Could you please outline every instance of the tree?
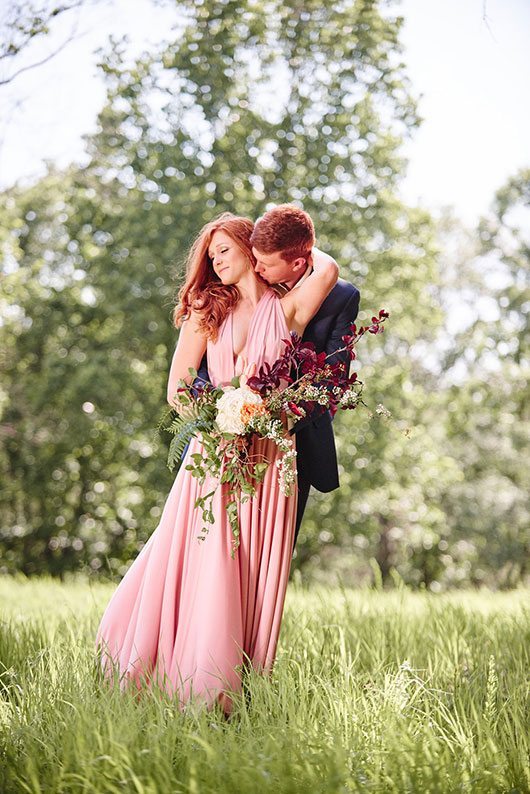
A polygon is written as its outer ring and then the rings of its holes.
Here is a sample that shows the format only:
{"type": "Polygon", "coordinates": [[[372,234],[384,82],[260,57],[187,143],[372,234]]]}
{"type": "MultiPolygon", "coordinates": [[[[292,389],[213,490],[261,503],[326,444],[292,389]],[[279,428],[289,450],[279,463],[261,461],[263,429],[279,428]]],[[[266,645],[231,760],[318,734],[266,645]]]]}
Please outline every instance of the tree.
{"type": "Polygon", "coordinates": [[[495,581],[504,586],[510,586],[527,577],[530,554],[530,514],[528,500],[530,434],[528,430],[530,386],[529,369],[530,241],[528,237],[530,198],[530,170],[524,168],[497,191],[489,214],[479,222],[476,248],[467,280],[461,281],[460,288],[469,291],[471,304],[488,309],[489,314],[470,315],[469,323],[455,338],[453,346],[447,353],[444,366],[449,373],[458,366],[460,379],[449,387],[447,421],[450,450],[460,464],[463,476],[460,484],[446,493],[443,502],[452,525],[455,539],[467,560],[467,573],[477,583],[495,581]]]}
{"type": "Polygon", "coordinates": [[[150,534],[173,479],[165,467],[164,445],[153,445],[153,429],[165,400],[165,382],[176,337],[169,315],[187,247],[203,223],[226,208],[255,218],[273,202],[297,201],[314,216],[319,244],[337,257],[343,275],[362,289],[360,323],[381,307],[391,311],[384,336],[364,341],[359,352],[359,376],[368,380],[370,405],[384,404],[396,419],[388,422],[358,412],[336,418],[344,489],[313,503],[299,540],[296,565],[310,566],[316,556],[324,566],[332,542],[344,556],[374,557],[385,580],[396,566],[409,581],[431,585],[441,573],[447,530],[441,494],[462,476],[444,448],[443,401],[436,378],[424,359],[442,324],[443,310],[438,301],[440,277],[436,226],[428,213],[403,206],[396,191],[405,164],[398,147],[419,121],[400,54],[399,32],[404,19],[385,12],[376,0],[348,0],[341,4],[207,0],[175,3],[182,24],[174,41],[128,65],[123,44],[112,40],[100,63],[109,91],[96,134],[87,138],[90,165],[50,175],[29,191],[10,191],[8,212],[17,232],[3,239],[13,269],[7,278],[20,312],[3,331],[8,350],[2,423],[9,434],[3,468],[10,485],[3,498],[7,544],[3,570],[20,566],[29,573],[50,568],[58,573],[84,566],[95,572],[108,565],[116,574],[150,534]],[[15,426],[23,429],[16,441],[9,435],[15,426]]]}

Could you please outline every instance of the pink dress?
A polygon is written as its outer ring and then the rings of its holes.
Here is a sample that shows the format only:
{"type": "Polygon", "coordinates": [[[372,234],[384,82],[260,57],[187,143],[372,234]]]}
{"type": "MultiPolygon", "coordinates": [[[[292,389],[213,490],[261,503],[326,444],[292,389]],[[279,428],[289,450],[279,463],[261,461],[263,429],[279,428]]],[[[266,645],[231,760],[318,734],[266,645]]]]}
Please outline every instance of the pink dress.
{"type": "MultiPolygon", "coordinates": [[[[106,677],[118,672],[122,690],[131,680],[138,689],[154,680],[169,694],[178,698],[180,709],[196,697],[210,708],[216,700],[230,713],[233,703],[227,691],[241,691],[241,665],[251,665],[254,669],[268,673],[272,668],[276,653],[293,548],[297,493],[296,482],[289,498],[278,489],[276,461],[279,455],[276,445],[268,439],[254,439],[254,452],[261,452],[272,462],[254,497],[240,506],[240,544],[233,559],[230,555],[232,536],[226,513],[227,485],[218,487],[213,502],[214,521],[204,541],[197,538],[203,526],[201,509],[194,509],[195,499],[215,489],[217,481],[207,478],[201,486],[182,463],[165,504],[160,521],[119,584],[104,613],[97,631],[96,649],[101,646],[100,662],[106,677]]],[[[264,361],[271,363],[281,354],[289,333],[280,301],[275,292],[268,288],[257,304],[249,326],[246,348],[246,360],[259,368],[264,361]]],[[[214,385],[226,384],[236,375],[232,339],[233,314],[229,314],[220,328],[218,339],[207,347],[209,375],[214,385]]],[[[186,457],[201,449],[200,440],[192,439],[186,457]]]]}

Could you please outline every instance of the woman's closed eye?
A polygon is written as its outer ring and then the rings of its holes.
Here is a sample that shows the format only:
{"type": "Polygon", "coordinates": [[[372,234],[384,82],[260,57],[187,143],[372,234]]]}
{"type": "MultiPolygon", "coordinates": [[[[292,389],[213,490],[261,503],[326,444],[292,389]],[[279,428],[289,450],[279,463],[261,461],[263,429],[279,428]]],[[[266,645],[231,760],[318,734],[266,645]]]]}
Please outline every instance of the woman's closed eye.
{"type": "MultiPolygon", "coordinates": [[[[209,252],[209,257],[212,262],[215,261],[215,255],[213,255],[210,253],[209,252]]],[[[230,249],[227,248],[225,248],[220,251],[220,254],[224,254],[225,253],[230,249]]]]}

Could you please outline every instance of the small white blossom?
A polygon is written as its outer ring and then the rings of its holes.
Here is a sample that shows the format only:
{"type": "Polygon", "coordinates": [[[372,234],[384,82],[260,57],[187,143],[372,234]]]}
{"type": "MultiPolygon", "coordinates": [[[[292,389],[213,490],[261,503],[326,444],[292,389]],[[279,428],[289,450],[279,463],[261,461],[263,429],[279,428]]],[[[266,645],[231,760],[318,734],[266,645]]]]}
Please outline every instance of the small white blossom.
{"type": "Polygon", "coordinates": [[[302,391],[302,396],[304,400],[308,401],[312,401],[316,402],[321,405],[327,405],[328,401],[328,393],[326,388],[313,385],[314,384],[307,384],[302,391]]]}
{"type": "Polygon", "coordinates": [[[296,481],[296,459],[297,453],[292,440],[284,438],[278,445],[283,454],[281,458],[277,459],[275,464],[278,469],[278,481],[281,493],[287,496],[292,495],[294,485],[296,481]]]}
{"type": "Polygon", "coordinates": [[[358,393],[355,389],[351,388],[346,390],[342,395],[338,403],[341,408],[356,405],[358,401],[358,393]]]}

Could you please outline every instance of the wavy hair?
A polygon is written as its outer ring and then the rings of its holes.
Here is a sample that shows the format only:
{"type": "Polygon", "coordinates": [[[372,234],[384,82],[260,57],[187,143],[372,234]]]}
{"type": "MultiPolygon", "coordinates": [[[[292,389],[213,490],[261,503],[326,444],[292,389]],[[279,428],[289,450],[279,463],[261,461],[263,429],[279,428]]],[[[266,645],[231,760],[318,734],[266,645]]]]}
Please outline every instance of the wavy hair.
{"type": "Polygon", "coordinates": [[[189,315],[191,310],[197,311],[199,318],[199,328],[209,340],[215,341],[220,327],[230,310],[237,305],[241,295],[235,285],[224,285],[213,269],[208,250],[213,234],[221,230],[229,235],[249,261],[253,268],[256,261],[253,255],[250,240],[254,225],[250,219],[235,215],[229,212],[224,212],[201,229],[190,249],[186,264],[186,279],[178,293],[173,314],[173,325],[178,328],[189,315]]]}

